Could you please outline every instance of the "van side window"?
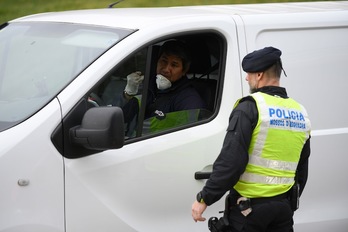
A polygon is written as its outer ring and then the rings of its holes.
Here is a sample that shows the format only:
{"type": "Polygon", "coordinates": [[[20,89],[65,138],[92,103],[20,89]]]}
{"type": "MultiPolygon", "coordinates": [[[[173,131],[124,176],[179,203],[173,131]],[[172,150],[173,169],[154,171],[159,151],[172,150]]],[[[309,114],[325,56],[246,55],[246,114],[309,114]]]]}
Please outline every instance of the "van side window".
{"type": "Polygon", "coordinates": [[[90,92],[88,101],[91,107],[102,106],[117,106],[121,108],[124,115],[126,140],[146,136],[153,136],[185,128],[206,122],[214,113],[217,107],[218,84],[220,80],[221,73],[220,69],[223,43],[221,38],[212,32],[192,35],[180,36],[155,42],[137,51],[115,67],[104,79],[101,83],[90,92]]]}

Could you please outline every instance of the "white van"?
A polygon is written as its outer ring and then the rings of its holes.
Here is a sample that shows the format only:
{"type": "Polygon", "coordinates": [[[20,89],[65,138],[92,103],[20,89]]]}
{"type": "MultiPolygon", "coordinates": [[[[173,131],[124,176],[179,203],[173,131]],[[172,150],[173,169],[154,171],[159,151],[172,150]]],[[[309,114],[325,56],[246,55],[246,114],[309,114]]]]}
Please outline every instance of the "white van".
{"type": "MultiPolygon", "coordinates": [[[[287,77],[281,77],[281,84],[287,88],[288,94],[306,107],[312,121],[311,157],[308,183],[301,198],[300,208],[295,214],[295,231],[300,232],[348,231],[348,154],[346,144],[348,140],[347,100],[348,96],[348,2],[315,2],[307,3],[258,4],[158,8],[104,9],[49,13],[19,18],[1,26],[0,39],[0,232],[68,232],[193,231],[208,231],[207,222],[194,223],[191,216],[191,205],[209,175],[212,164],[219,153],[228,123],[228,119],[236,100],[248,94],[249,89],[240,61],[248,52],[268,46],[278,47],[283,53],[282,58],[287,77]],[[144,101],[153,72],[158,46],[168,39],[181,39],[192,47],[193,59],[189,75],[195,87],[210,108],[196,120],[185,124],[177,124],[155,131],[145,130],[144,101]],[[136,132],[126,137],[123,113],[112,101],[123,92],[127,74],[139,70],[146,75],[138,97],[140,101],[136,132]]],[[[218,211],[225,209],[221,200],[205,211],[205,217],[219,216],[218,211]]]]}

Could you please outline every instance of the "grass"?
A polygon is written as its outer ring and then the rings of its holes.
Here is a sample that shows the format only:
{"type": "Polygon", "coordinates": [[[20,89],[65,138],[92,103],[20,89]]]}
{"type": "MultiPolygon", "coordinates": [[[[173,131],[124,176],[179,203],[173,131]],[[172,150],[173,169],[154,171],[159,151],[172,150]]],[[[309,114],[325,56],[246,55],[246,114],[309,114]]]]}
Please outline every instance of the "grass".
{"type": "MultiPolygon", "coordinates": [[[[110,4],[118,0],[0,0],[0,24],[1,24],[12,19],[31,14],[46,12],[57,11],[72,10],[81,9],[106,8],[110,4]]],[[[296,0],[227,0],[156,0],[124,0],[119,3],[116,7],[152,7],[198,5],[227,4],[247,3],[264,2],[281,2],[298,1],[296,0]]]]}

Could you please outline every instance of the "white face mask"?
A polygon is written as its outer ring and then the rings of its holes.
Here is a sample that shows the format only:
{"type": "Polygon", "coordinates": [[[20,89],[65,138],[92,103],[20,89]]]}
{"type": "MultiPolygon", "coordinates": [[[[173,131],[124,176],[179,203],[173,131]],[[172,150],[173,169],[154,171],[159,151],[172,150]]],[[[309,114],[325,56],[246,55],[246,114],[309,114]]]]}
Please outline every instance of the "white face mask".
{"type": "Polygon", "coordinates": [[[159,90],[164,90],[170,88],[172,84],[167,78],[160,74],[159,73],[156,77],[156,81],[157,87],[159,90]]]}

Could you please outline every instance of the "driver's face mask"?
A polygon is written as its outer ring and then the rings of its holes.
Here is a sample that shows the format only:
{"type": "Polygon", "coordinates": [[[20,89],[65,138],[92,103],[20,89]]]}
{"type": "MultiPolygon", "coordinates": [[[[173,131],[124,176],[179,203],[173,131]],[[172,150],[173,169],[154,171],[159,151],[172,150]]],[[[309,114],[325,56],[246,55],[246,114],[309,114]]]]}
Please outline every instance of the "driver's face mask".
{"type": "Polygon", "coordinates": [[[157,88],[160,90],[164,90],[170,88],[172,84],[167,78],[160,74],[157,74],[156,79],[157,88]]]}

